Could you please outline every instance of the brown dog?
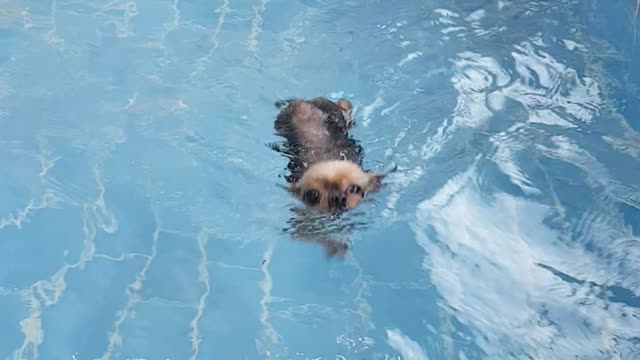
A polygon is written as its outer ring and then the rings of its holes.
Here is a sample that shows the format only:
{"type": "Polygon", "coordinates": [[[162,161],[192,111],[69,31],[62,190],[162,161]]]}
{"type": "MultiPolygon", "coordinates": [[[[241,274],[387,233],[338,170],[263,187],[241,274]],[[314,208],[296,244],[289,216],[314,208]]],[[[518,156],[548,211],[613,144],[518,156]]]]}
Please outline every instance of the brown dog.
{"type": "Polygon", "coordinates": [[[352,114],[352,106],[347,100],[341,99],[335,102],[320,97],[310,100],[289,100],[277,102],[276,105],[281,111],[274,123],[277,134],[287,139],[286,149],[275,149],[288,155],[290,160],[288,167],[292,174],[286,178],[290,184],[289,191],[311,208],[332,213],[336,213],[355,208],[368,194],[379,190],[383,175],[369,172],[362,169],[362,149],[347,133],[355,124],[352,114]]]}

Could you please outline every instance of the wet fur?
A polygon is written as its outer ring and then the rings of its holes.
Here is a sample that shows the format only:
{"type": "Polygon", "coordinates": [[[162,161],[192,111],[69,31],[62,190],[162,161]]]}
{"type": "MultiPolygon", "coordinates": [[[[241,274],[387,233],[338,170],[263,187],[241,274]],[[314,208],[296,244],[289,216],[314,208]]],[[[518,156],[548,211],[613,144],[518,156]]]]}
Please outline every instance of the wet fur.
{"type": "Polygon", "coordinates": [[[293,173],[287,179],[291,185],[289,190],[308,205],[318,210],[339,211],[354,208],[367,194],[378,189],[380,176],[362,170],[362,148],[350,136],[348,132],[355,124],[353,120],[351,104],[343,98],[336,103],[323,98],[317,98],[310,100],[290,100],[285,103],[280,103],[281,111],[275,122],[275,128],[278,134],[286,139],[290,150],[289,170],[293,173]],[[308,201],[304,193],[309,190],[316,191],[315,201],[308,201]]]}
{"type": "MultiPolygon", "coordinates": [[[[364,189],[363,196],[346,193],[346,209],[352,209],[369,193],[379,190],[381,176],[362,170],[363,149],[348,133],[355,125],[350,102],[342,99],[336,102],[320,97],[309,100],[294,99],[280,101],[275,104],[280,110],[274,124],[277,134],[285,139],[285,143],[278,145],[271,144],[273,149],[282,153],[289,158],[288,169],[290,174],[285,177],[289,185],[288,190],[302,201],[302,194],[305,188],[322,189],[317,206],[310,206],[320,210],[331,210],[327,198],[327,189],[339,189],[343,191],[352,184],[357,184],[364,189]]],[[[330,255],[345,253],[347,247],[346,243],[334,240],[325,233],[311,230],[319,218],[313,215],[299,213],[291,223],[295,236],[321,243],[330,255]]]]}
{"type": "Polygon", "coordinates": [[[302,100],[285,100],[277,102],[276,106],[281,110],[275,121],[275,129],[278,134],[287,140],[287,145],[275,149],[286,154],[289,158],[288,170],[292,173],[285,179],[291,184],[298,181],[309,166],[324,160],[348,160],[360,166],[362,165],[363,150],[357,142],[349,136],[348,131],[355,126],[350,109],[346,110],[335,103],[324,98],[317,98],[308,101],[302,100]]]}

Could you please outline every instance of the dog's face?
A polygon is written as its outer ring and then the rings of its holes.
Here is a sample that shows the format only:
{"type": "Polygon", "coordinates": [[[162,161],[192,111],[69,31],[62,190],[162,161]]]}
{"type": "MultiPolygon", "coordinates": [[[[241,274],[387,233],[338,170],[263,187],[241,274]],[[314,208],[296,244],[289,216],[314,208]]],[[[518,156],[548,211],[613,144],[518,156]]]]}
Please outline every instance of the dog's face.
{"type": "Polygon", "coordinates": [[[365,172],[362,168],[353,162],[341,160],[333,160],[316,163],[307,169],[299,181],[292,185],[291,191],[309,207],[323,211],[338,212],[355,208],[367,194],[379,190],[382,175],[365,172]]]}

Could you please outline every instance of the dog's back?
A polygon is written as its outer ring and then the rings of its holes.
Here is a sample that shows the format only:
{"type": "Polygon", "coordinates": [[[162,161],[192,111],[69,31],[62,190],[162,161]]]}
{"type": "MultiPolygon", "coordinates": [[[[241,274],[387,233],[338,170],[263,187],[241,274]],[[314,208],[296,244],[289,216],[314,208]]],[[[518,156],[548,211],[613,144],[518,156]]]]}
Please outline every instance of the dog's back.
{"type": "Polygon", "coordinates": [[[288,100],[275,103],[281,110],[275,122],[275,128],[278,134],[287,140],[287,147],[285,151],[290,157],[291,161],[289,166],[292,176],[288,178],[289,182],[293,182],[310,166],[318,162],[328,160],[348,160],[360,165],[362,161],[362,148],[349,136],[348,132],[354,125],[351,113],[351,106],[346,100],[342,100],[338,104],[323,98],[318,98],[307,101],[303,100],[288,100]]]}

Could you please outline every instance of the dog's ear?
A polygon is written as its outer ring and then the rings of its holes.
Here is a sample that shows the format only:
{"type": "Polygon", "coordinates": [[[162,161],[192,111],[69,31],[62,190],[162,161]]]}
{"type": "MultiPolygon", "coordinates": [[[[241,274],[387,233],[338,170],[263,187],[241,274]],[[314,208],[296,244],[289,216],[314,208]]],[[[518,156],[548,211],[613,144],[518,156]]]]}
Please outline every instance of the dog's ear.
{"type": "Polygon", "coordinates": [[[367,192],[375,192],[379,190],[382,186],[382,180],[388,175],[397,171],[398,167],[398,164],[392,164],[394,165],[382,173],[378,173],[368,172],[367,174],[369,177],[369,181],[367,185],[367,192]]]}
{"type": "Polygon", "coordinates": [[[288,192],[297,197],[299,197],[300,196],[301,188],[299,184],[297,183],[295,183],[293,184],[287,188],[288,192]]]}
{"type": "Polygon", "coordinates": [[[392,164],[394,165],[383,173],[378,173],[368,172],[369,180],[366,191],[369,192],[375,192],[379,190],[382,186],[382,180],[388,175],[397,171],[398,168],[397,164],[392,164]]]}
{"type": "Polygon", "coordinates": [[[351,113],[352,109],[352,105],[351,104],[348,100],[344,99],[339,99],[337,102],[337,103],[340,107],[341,108],[349,113],[351,113]]]}
{"type": "Polygon", "coordinates": [[[301,192],[300,186],[296,183],[293,184],[289,186],[287,186],[279,184],[277,185],[289,193],[296,196],[300,196],[300,190],[301,192]]]}
{"type": "Polygon", "coordinates": [[[376,192],[380,190],[382,186],[382,181],[386,175],[384,174],[372,173],[368,173],[369,179],[366,190],[367,193],[376,192]]]}

